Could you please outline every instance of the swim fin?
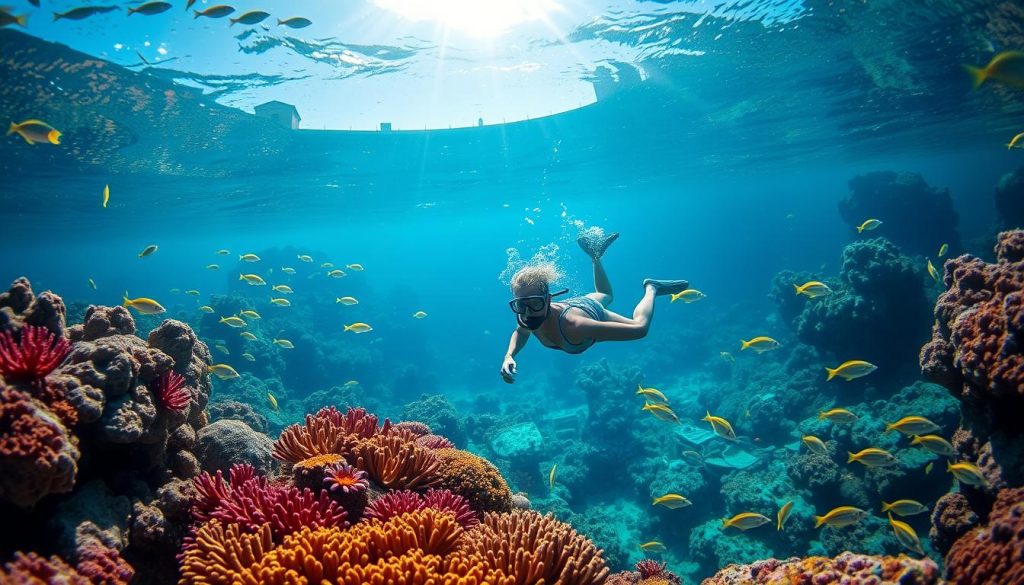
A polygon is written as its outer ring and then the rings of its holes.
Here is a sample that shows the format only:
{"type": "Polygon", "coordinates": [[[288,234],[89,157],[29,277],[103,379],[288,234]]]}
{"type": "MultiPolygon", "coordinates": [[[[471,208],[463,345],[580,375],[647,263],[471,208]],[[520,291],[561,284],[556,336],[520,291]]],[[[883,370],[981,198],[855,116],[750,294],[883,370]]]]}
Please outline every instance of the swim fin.
{"type": "Polygon", "coordinates": [[[643,282],[643,286],[652,285],[655,287],[657,296],[677,294],[687,289],[689,283],[685,280],[667,280],[645,279],[643,282]]]}
{"type": "Polygon", "coordinates": [[[600,259],[611,244],[621,235],[617,232],[605,235],[596,235],[591,232],[580,235],[577,241],[581,248],[593,259],[600,259]]]}

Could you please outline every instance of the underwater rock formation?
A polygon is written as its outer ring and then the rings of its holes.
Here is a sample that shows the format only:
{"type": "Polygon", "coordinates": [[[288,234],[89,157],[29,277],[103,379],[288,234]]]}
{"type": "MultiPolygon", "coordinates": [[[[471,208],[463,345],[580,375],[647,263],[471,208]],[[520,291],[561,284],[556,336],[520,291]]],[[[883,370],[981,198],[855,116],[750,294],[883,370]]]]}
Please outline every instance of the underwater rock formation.
{"type": "Polygon", "coordinates": [[[925,296],[924,268],[906,256],[889,240],[880,237],[851,243],[843,250],[841,271],[838,279],[825,279],[833,293],[813,299],[796,296],[793,285],[802,283],[803,276],[787,271],[779,274],[773,281],[770,295],[776,302],[783,317],[791,316],[787,321],[800,340],[839,360],[864,359],[878,366],[875,378],[893,376],[903,364],[912,363],[915,349],[927,335],[929,304],[925,296]]]}
{"type": "Polygon", "coordinates": [[[442,395],[430,395],[424,394],[416,401],[406,404],[402,413],[402,419],[412,421],[420,421],[426,424],[438,434],[444,436],[450,440],[457,446],[466,446],[466,435],[459,417],[453,405],[442,395]]]}
{"type": "Polygon", "coordinates": [[[946,243],[954,250],[961,250],[960,236],[957,230],[958,218],[949,190],[940,190],[928,185],[919,173],[883,171],[856,176],[849,181],[849,194],[838,203],[840,216],[856,236],[856,228],[868,219],[875,218],[883,221],[882,229],[885,236],[905,251],[926,256],[934,254],[941,244],[946,243]]]}
{"type": "Polygon", "coordinates": [[[1024,227],[1024,166],[1002,176],[995,190],[994,198],[998,229],[1011,229],[1024,227]]]}
{"type": "Polygon", "coordinates": [[[275,469],[276,465],[271,455],[272,441],[265,435],[254,430],[242,421],[227,419],[214,422],[199,430],[196,436],[195,453],[201,464],[202,470],[211,473],[220,470],[227,470],[234,464],[243,463],[251,465],[261,473],[269,473],[275,469]]]}
{"type": "Polygon", "coordinates": [[[987,524],[974,530],[956,541],[946,557],[946,577],[952,585],[984,583],[1024,583],[1024,487],[1001,490],[989,515],[987,524]]]}
{"type": "Polygon", "coordinates": [[[902,585],[938,585],[942,582],[938,566],[929,559],[917,560],[901,555],[897,557],[875,557],[845,552],[833,558],[819,557],[762,560],[746,565],[730,564],[712,577],[703,580],[701,585],[731,585],[740,584],[751,585],[787,583],[805,583],[817,585],[881,585],[898,583],[902,585]]]}

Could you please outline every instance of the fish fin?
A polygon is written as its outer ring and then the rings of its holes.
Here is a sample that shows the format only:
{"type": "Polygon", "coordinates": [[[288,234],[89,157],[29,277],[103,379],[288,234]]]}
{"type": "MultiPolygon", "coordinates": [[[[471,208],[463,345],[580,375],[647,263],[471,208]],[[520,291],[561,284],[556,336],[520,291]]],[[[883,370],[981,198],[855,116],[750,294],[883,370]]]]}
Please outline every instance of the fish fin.
{"type": "Polygon", "coordinates": [[[981,68],[965,64],[963,67],[971,77],[973,89],[978,89],[984,82],[986,78],[985,70],[981,68]]]}
{"type": "Polygon", "coordinates": [[[854,453],[850,452],[848,452],[848,460],[847,462],[848,464],[853,462],[856,461],[856,457],[854,453]]]}
{"type": "Polygon", "coordinates": [[[800,287],[796,284],[794,282],[793,286],[795,290],[795,294],[798,295],[800,295],[801,294],[800,287]]]}
{"type": "Polygon", "coordinates": [[[53,144],[58,145],[60,144],[61,133],[56,130],[51,130],[47,135],[48,140],[53,144]]]}
{"type": "Polygon", "coordinates": [[[741,351],[746,349],[750,346],[750,342],[746,341],[745,341],[741,339],[741,351]]]}
{"type": "Polygon", "coordinates": [[[138,9],[129,7],[127,10],[127,16],[131,16],[133,13],[137,12],[138,9]]]}
{"type": "Polygon", "coordinates": [[[123,306],[131,306],[130,300],[127,291],[125,291],[123,297],[123,306]]]}
{"type": "Polygon", "coordinates": [[[279,26],[283,24],[285,21],[280,20],[282,19],[277,19],[277,23],[279,26]]]}
{"type": "Polygon", "coordinates": [[[54,12],[53,15],[53,20],[54,22],[60,19],[63,15],[59,14],[61,13],[54,12]]]}
{"type": "Polygon", "coordinates": [[[825,368],[828,374],[827,380],[825,381],[829,381],[834,378],[834,377],[838,371],[838,368],[832,369],[827,367],[825,368]]]}
{"type": "MultiPolygon", "coordinates": [[[[893,505],[892,503],[887,503],[883,501],[883,505],[881,510],[883,513],[891,510],[893,505]]],[[[891,512],[889,515],[891,520],[891,512]]]]}
{"type": "Polygon", "coordinates": [[[819,528],[825,521],[825,517],[823,516],[814,516],[815,522],[815,528],[819,528]]]}
{"type": "Polygon", "coordinates": [[[10,124],[7,134],[7,136],[8,136],[14,133],[18,130],[19,127],[20,126],[12,121],[10,124]]]}
{"type": "Polygon", "coordinates": [[[200,11],[196,10],[194,12],[194,18],[198,18],[202,15],[200,11]]]}
{"type": "Polygon", "coordinates": [[[230,22],[229,27],[232,26],[237,23],[240,19],[229,19],[230,22]]]}
{"type": "Polygon", "coordinates": [[[895,423],[885,423],[886,427],[884,433],[887,433],[892,431],[895,427],[895,423]]]}
{"type": "Polygon", "coordinates": [[[23,27],[26,27],[28,15],[24,14],[16,17],[15,16],[15,20],[17,24],[23,27]]]}
{"type": "Polygon", "coordinates": [[[862,226],[858,226],[857,229],[858,233],[862,233],[864,230],[863,224],[862,226]]]}

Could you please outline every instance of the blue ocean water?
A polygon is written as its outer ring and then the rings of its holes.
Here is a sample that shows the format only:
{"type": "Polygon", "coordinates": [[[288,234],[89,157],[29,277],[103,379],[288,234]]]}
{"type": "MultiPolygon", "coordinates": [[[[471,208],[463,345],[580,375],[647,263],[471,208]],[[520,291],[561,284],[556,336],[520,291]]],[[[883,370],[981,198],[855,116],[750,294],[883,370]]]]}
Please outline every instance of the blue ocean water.
{"type": "MultiPolygon", "coordinates": [[[[1024,26],[1019,8],[996,2],[870,3],[799,2],[721,3],[660,1],[582,10],[561,43],[589,53],[569,77],[596,82],[597,101],[577,109],[500,124],[398,131],[285,129],[251,115],[244,75],[264,58],[269,71],[299,61],[313,80],[328,83],[314,65],[330,38],[306,39],[320,48],[293,49],[297,32],[255,32],[276,48],[256,50],[249,37],[210,44],[208,58],[222,63],[208,72],[192,54],[171,66],[124,67],[135,57],[108,53],[125,20],[42,23],[0,29],[4,86],[0,111],[13,122],[38,117],[65,133],[60,145],[29,145],[13,134],[0,144],[4,177],[0,280],[27,276],[36,291],[53,290],[68,304],[68,323],[79,323],[89,305],[117,305],[127,295],[155,299],[167,309],[161,316],[136,316],[142,337],[167,317],[188,323],[210,347],[214,361],[235,367],[241,379],[215,380],[212,398],[246,401],[268,419],[272,435],[323,405],[364,406],[395,420],[433,412],[457,444],[494,459],[516,490],[590,534],[620,570],[645,556],[641,541],[665,541],[669,565],[695,583],[721,565],[775,555],[837,554],[845,546],[876,554],[900,551],[883,520],[836,545],[806,529],[794,538],[698,536],[759,500],[728,494],[737,484],[790,482],[778,490],[801,490],[802,523],[824,502],[842,503],[790,479],[782,465],[820,409],[847,404],[906,404],[871,418],[912,414],[910,405],[928,396],[953,432],[955,403],[948,393],[921,391],[917,351],[931,336],[931,306],[940,291],[923,267],[937,257],[914,247],[920,241],[935,251],[955,233],[948,257],[971,253],[990,260],[997,226],[1010,227],[996,212],[995,189],[1024,159],[1006,144],[1021,128],[1022,90],[994,82],[974,90],[962,64],[985,65],[998,51],[1021,48],[1024,26]],[[642,295],[644,278],[684,278],[707,296],[694,304],[657,299],[650,333],[640,341],[599,343],[579,356],[550,350],[532,339],[518,356],[516,384],[504,384],[498,372],[515,325],[508,276],[537,254],[557,263],[573,296],[593,291],[590,260],[575,243],[582,228],[621,233],[602,260],[615,292],[610,309],[628,316],[642,295]],[[799,335],[774,291],[784,270],[824,280],[841,276],[846,246],[876,237],[891,239],[916,272],[924,320],[908,320],[902,348],[870,336],[876,324],[851,318],[850,345],[799,335]],[[699,426],[706,410],[729,418],[760,475],[738,469],[680,470],[681,451],[698,450],[674,428],[642,411],[636,383],[663,390],[684,422],[699,426]],[[905,217],[863,235],[840,212],[855,177],[882,171],[917,174],[937,193],[886,209],[922,204],[905,217]],[[496,453],[495,436],[525,422],[539,427],[547,443],[518,459],[496,453]],[[887,363],[874,377],[848,383],[796,382],[851,358],[887,363]],[[686,510],[652,509],[648,498],[675,490],[673,479],[700,492],[686,510]],[[243,309],[258,311],[251,342],[216,320],[243,309]],[[238,90],[204,87],[239,52],[238,90]],[[773,336],[782,348],[759,356],[740,349],[741,338],[773,336]],[[566,480],[555,490],[546,487],[548,469],[557,462],[566,480]],[[620,80],[604,86],[596,77],[600,66],[616,69],[620,80]],[[34,72],[47,63],[90,63],[93,56],[103,63],[34,72]],[[955,209],[952,232],[941,225],[943,200],[955,209]],[[561,435],[555,430],[575,413],[586,419],[561,435]],[[258,274],[268,285],[248,286],[239,274],[258,274]],[[373,326],[366,334],[343,331],[357,321],[373,326]],[[263,396],[269,391],[281,405],[274,411],[263,396]],[[274,339],[290,339],[295,349],[276,347],[274,339]],[[289,285],[293,294],[274,293],[272,285],[289,285]]],[[[423,49],[401,67],[346,73],[352,84],[381,75],[395,85],[386,99],[398,105],[402,76],[421,77],[438,56],[423,49]]],[[[331,110],[287,83],[274,83],[279,99],[309,99],[311,111],[331,110]]],[[[901,478],[933,500],[948,489],[927,478],[901,478]]],[[[544,39],[537,39],[522,58],[543,60],[544,39]]],[[[929,522],[921,515],[914,527],[925,540],[929,522]]]]}

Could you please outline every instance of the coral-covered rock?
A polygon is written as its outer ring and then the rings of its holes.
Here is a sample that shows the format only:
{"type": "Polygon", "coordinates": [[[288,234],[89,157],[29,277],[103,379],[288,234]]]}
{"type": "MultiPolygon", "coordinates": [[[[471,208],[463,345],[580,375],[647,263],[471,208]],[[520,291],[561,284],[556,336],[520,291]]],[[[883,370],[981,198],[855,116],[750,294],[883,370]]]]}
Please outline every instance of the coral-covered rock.
{"type": "Polygon", "coordinates": [[[869,173],[855,177],[849,181],[849,194],[838,203],[840,216],[855,235],[856,228],[869,218],[883,219],[882,229],[886,236],[903,249],[916,254],[933,255],[941,243],[948,243],[952,250],[960,250],[960,239],[957,228],[959,218],[953,206],[952,198],[948,189],[942,190],[929,186],[920,174],[914,173],[885,171],[869,173]]]}
{"type": "Polygon", "coordinates": [[[834,558],[817,557],[761,560],[747,565],[730,564],[712,577],[703,580],[702,585],[764,585],[784,583],[805,583],[817,585],[926,585],[938,585],[942,583],[940,572],[936,564],[929,559],[915,560],[902,555],[895,557],[881,557],[861,555],[849,552],[845,552],[834,558]]]}
{"type": "Polygon", "coordinates": [[[458,415],[453,405],[442,395],[423,395],[416,401],[405,405],[402,414],[402,419],[420,421],[428,425],[434,433],[449,438],[457,447],[466,445],[466,435],[458,415]]]}
{"type": "Polygon", "coordinates": [[[198,431],[195,453],[201,464],[204,471],[211,473],[221,470],[228,470],[233,464],[244,463],[251,465],[262,473],[267,473],[274,469],[275,463],[271,454],[273,444],[269,437],[255,431],[246,424],[237,420],[221,420],[210,424],[198,431]]]}
{"type": "Polygon", "coordinates": [[[30,282],[24,277],[20,277],[13,282],[8,291],[0,294],[0,331],[15,329],[20,329],[27,324],[42,327],[61,337],[65,335],[66,309],[62,299],[48,290],[37,296],[33,293],[30,282]]]}
{"type": "Polygon", "coordinates": [[[467,499],[472,507],[480,513],[487,512],[509,512],[512,508],[512,494],[505,480],[494,465],[482,458],[469,452],[456,449],[441,449],[432,451],[440,462],[438,487],[446,489],[467,499]]]}
{"type": "Polygon", "coordinates": [[[951,585],[971,585],[985,583],[1013,584],[1024,583],[1024,488],[1000,490],[985,526],[974,529],[955,542],[946,558],[946,577],[951,585]]]}
{"type": "Polygon", "coordinates": [[[48,558],[41,557],[35,553],[27,553],[17,552],[12,561],[6,563],[0,570],[0,582],[14,584],[37,585],[46,585],[56,583],[64,585],[92,585],[92,581],[81,574],[62,559],[55,555],[48,558]]]}
{"type": "Polygon", "coordinates": [[[1010,229],[1024,227],[1024,166],[1002,176],[995,190],[995,204],[998,224],[1000,229],[1010,229]]]}
{"type": "Polygon", "coordinates": [[[266,434],[269,429],[267,418],[256,411],[251,405],[232,400],[225,400],[212,402],[208,409],[211,422],[219,420],[238,420],[244,422],[254,430],[258,432],[266,434]]]}
{"type": "Polygon", "coordinates": [[[26,394],[5,386],[0,382],[0,497],[19,506],[31,506],[50,494],[68,492],[74,487],[80,453],[74,438],[57,417],[26,394]]]}
{"type": "Polygon", "coordinates": [[[959,492],[950,492],[941,497],[936,503],[931,515],[932,527],[929,534],[932,546],[943,555],[947,553],[954,542],[973,528],[979,523],[979,518],[971,508],[966,496],[959,492]]]}

